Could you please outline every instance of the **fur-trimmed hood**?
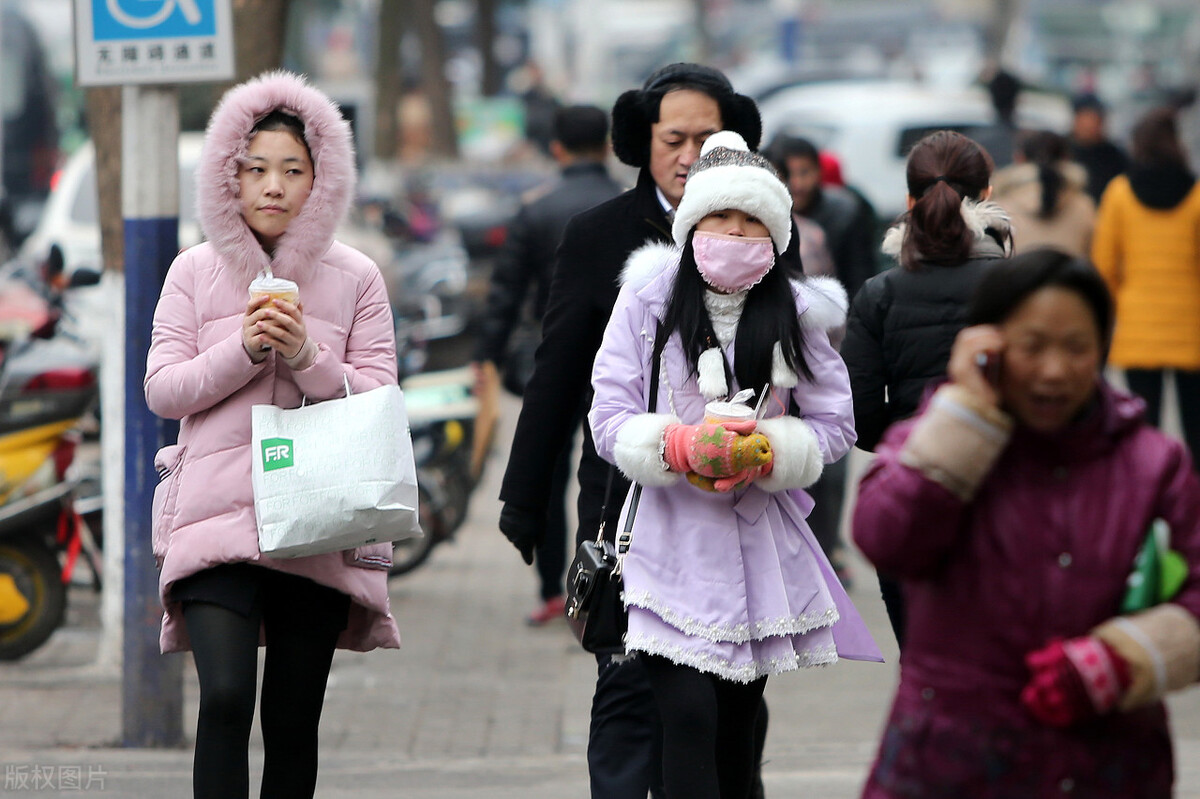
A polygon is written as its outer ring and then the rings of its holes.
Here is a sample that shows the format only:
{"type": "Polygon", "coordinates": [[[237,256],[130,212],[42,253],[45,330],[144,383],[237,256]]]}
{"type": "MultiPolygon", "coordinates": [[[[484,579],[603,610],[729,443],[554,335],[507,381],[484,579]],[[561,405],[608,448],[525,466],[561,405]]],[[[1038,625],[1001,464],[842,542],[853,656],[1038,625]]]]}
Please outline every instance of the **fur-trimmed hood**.
{"type": "MultiPolygon", "coordinates": [[[[622,271],[620,279],[621,284],[633,287],[639,294],[646,293],[646,300],[656,315],[661,316],[682,254],[682,247],[658,242],[649,242],[631,253],[622,271]]],[[[793,293],[803,300],[804,308],[800,318],[803,329],[828,331],[845,324],[849,300],[846,291],[836,278],[821,276],[807,276],[801,279],[790,279],[793,293]]]]}
{"type": "MultiPolygon", "coordinates": [[[[1008,235],[1011,231],[1011,222],[1007,211],[997,203],[990,200],[976,201],[965,197],[961,204],[961,212],[969,230],[972,232],[976,245],[985,245],[989,242],[996,243],[988,234],[989,230],[999,233],[1007,241],[1002,245],[1005,255],[1011,255],[1011,241],[1008,235]]],[[[886,255],[898,258],[903,243],[907,225],[906,221],[902,220],[886,232],[880,249],[886,255]]]]}
{"type": "Polygon", "coordinates": [[[210,118],[196,175],[198,220],[205,235],[219,255],[225,267],[244,274],[247,283],[264,270],[301,282],[332,244],[335,231],[349,209],[353,196],[356,175],[351,129],[335,104],[298,74],[274,70],[227,91],[210,118]],[[277,108],[301,118],[315,170],[313,189],[304,206],[278,241],[273,258],[267,255],[244,220],[240,208],[238,176],[239,167],[247,152],[249,131],[262,118],[277,108]]]}

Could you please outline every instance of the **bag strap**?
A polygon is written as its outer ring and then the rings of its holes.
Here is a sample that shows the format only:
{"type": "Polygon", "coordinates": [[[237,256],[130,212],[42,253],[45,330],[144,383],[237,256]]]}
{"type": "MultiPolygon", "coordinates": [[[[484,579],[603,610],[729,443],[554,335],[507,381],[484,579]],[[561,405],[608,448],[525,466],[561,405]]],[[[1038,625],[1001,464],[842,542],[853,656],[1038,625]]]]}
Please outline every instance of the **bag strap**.
{"type": "MultiPolygon", "coordinates": [[[[659,361],[667,339],[664,323],[660,320],[656,324],[655,339],[652,351],[652,367],[648,405],[648,413],[656,412],[661,365],[659,361]]],[[[618,562],[614,570],[614,576],[619,575],[622,556],[627,553],[632,541],[632,530],[633,522],[640,499],[642,488],[641,484],[635,483],[630,501],[629,511],[626,517],[624,528],[617,536],[615,541],[618,554],[618,562]]],[[[597,540],[597,542],[603,541],[608,507],[611,498],[614,476],[617,470],[615,465],[610,465],[597,540]]]]}

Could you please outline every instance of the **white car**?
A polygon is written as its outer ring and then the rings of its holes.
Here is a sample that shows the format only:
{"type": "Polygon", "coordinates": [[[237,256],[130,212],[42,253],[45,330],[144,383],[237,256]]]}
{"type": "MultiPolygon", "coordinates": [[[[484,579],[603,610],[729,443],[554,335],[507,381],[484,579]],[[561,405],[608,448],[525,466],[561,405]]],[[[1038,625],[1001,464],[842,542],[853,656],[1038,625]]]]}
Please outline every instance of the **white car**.
{"type": "MultiPolygon", "coordinates": [[[[20,259],[33,263],[44,261],[52,245],[57,245],[62,251],[67,276],[82,268],[100,271],[102,267],[99,227],[99,213],[94,150],[90,140],[72,154],[60,174],[36,228],[23,243],[19,253],[20,259]]],[[[201,242],[201,234],[195,219],[193,173],[200,156],[203,134],[185,133],[179,137],[180,247],[184,248],[201,242]]]]}
{"type": "MultiPolygon", "coordinates": [[[[862,191],[885,221],[903,212],[906,194],[905,163],[908,150],[923,136],[938,129],[952,129],[971,136],[972,130],[993,123],[994,114],[987,91],[977,87],[951,89],[901,81],[874,80],[870,81],[833,81],[801,85],[774,93],[760,104],[763,126],[763,146],[782,133],[808,138],[816,146],[839,157],[845,181],[862,191]]],[[[1046,128],[1065,134],[1070,124],[1070,106],[1064,98],[1025,91],[1020,96],[1016,119],[1020,128],[1046,128]]]]}

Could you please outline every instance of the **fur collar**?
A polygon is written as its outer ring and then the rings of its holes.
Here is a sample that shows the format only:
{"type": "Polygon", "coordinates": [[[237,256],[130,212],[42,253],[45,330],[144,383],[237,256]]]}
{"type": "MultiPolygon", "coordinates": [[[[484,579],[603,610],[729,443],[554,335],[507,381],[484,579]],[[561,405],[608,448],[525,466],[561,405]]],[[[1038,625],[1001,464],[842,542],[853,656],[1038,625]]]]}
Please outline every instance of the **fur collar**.
{"type": "MultiPolygon", "coordinates": [[[[656,306],[655,310],[660,313],[670,291],[670,284],[678,267],[682,247],[651,241],[631,253],[627,260],[620,277],[621,285],[631,287],[640,294],[654,286],[646,299],[656,306]]],[[[848,297],[845,289],[836,278],[824,276],[807,276],[802,279],[791,279],[793,293],[803,299],[804,309],[801,316],[802,329],[829,331],[845,323],[848,306],[848,297]]]]}
{"type": "MultiPolygon", "coordinates": [[[[993,230],[1006,235],[1012,229],[1008,213],[998,204],[990,200],[976,201],[965,197],[961,205],[961,213],[976,243],[984,242],[988,230],[993,230]]],[[[881,249],[884,254],[894,257],[899,256],[906,231],[906,221],[901,221],[885,233],[881,249]]],[[[1006,255],[1011,245],[1005,245],[1006,255]]]]}
{"type": "Polygon", "coordinates": [[[353,195],[356,174],[351,130],[335,104],[299,76],[283,71],[268,72],[227,92],[210,118],[196,175],[197,217],[205,235],[217,252],[225,266],[243,276],[247,283],[260,273],[270,269],[275,275],[303,282],[333,242],[334,232],[348,211],[353,195]],[[257,121],[274,109],[283,109],[298,116],[304,123],[306,140],[314,161],[315,173],[313,189],[302,209],[279,240],[273,259],[265,252],[241,216],[238,183],[238,168],[246,153],[249,132],[257,121]]]}

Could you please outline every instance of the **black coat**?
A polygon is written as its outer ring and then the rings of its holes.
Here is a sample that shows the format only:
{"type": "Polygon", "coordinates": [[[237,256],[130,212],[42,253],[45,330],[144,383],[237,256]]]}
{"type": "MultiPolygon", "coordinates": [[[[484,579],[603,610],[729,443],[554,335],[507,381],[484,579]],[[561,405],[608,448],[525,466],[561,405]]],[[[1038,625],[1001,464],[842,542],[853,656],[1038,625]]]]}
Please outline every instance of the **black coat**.
{"type": "Polygon", "coordinates": [[[1088,176],[1087,192],[1098,205],[1105,188],[1114,177],[1126,171],[1130,163],[1123,150],[1110,141],[1104,140],[1097,144],[1085,145],[1071,142],[1071,159],[1084,167],[1088,176]]]}
{"type": "Polygon", "coordinates": [[[896,266],[867,281],[852,301],[845,339],[840,350],[849,372],[853,396],[858,448],[873,451],[889,425],[915,413],[929,381],[944,376],[954,338],[966,324],[967,306],[981,276],[1004,255],[999,245],[989,239],[975,258],[955,266],[923,265],[913,272],[896,266]]]}
{"type": "MultiPolygon", "coordinates": [[[[619,275],[630,253],[649,241],[670,242],[670,227],[649,172],[643,169],[634,188],[569,220],[557,254],[543,326],[543,339],[537,350],[533,374],[526,388],[500,495],[502,501],[540,514],[547,507],[555,459],[572,439],[582,411],[591,406],[590,370],[619,291],[619,275]]],[[[580,492],[578,502],[580,537],[595,536],[610,466],[598,456],[586,424],[579,472],[580,492]]],[[[629,484],[619,473],[615,476],[608,516],[615,521],[629,484]]]]}
{"type": "Polygon", "coordinates": [[[583,162],[565,167],[557,184],[537,198],[524,204],[509,227],[506,241],[492,271],[486,307],[476,347],[476,360],[503,364],[510,336],[520,321],[531,284],[536,288],[531,315],[538,321],[544,316],[547,305],[555,255],[569,221],[573,216],[598,205],[621,193],[621,186],[610,177],[602,162],[583,162]]]}

